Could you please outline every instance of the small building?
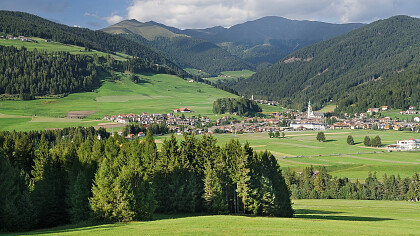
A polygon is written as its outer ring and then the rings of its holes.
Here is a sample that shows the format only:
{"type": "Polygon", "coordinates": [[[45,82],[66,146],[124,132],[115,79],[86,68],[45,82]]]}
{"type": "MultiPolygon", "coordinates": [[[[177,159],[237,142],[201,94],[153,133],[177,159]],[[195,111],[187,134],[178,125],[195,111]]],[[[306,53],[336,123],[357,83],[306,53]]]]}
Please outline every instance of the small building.
{"type": "Polygon", "coordinates": [[[303,130],[307,129],[312,130],[325,130],[326,128],[325,124],[319,123],[291,123],[290,126],[293,130],[303,130]]]}
{"type": "Polygon", "coordinates": [[[385,111],[389,109],[389,107],[387,106],[383,106],[381,107],[382,111],[385,111]]]}
{"type": "MultiPolygon", "coordinates": [[[[395,148],[398,149],[404,150],[408,150],[419,149],[420,147],[420,139],[416,139],[412,138],[408,140],[398,140],[395,148]]],[[[394,145],[391,145],[387,147],[391,148],[393,147],[389,147],[394,145]]]]}
{"type": "Polygon", "coordinates": [[[420,123],[420,117],[415,117],[414,120],[415,122],[420,123]]]}

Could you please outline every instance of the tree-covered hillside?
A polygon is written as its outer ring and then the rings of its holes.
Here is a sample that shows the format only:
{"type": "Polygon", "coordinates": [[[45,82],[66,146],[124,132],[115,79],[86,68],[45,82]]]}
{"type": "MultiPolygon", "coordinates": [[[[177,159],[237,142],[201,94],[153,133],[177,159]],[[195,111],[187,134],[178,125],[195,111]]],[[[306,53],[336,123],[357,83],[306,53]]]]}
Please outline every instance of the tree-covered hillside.
{"type": "Polygon", "coordinates": [[[420,19],[403,16],[396,16],[385,20],[381,20],[346,34],[302,49],[286,57],[270,68],[255,74],[250,78],[232,85],[232,87],[242,94],[250,96],[282,100],[285,105],[292,103],[294,107],[302,109],[309,99],[314,102],[316,109],[330,102],[337,103],[339,111],[355,112],[364,111],[368,107],[377,107],[381,105],[386,105],[396,108],[405,108],[411,105],[419,105],[420,99],[420,51],[420,19]]]}
{"type": "Polygon", "coordinates": [[[195,38],[182,34],[175,33],[165,28],[154,22],[150,22],[142,23],[135,20],[126,20],[101,30],[113,34],[120,34],[126,38],[151,46],[183,68],[193,68],[202,70],[212,75],[217,75],[224,71],[251,69],[245,62],[214,44],[204,40],[195,38]]]}
{"type": "Polygon", "coordinates": [[[180,34],[184,34],[214,43],[236,56],[252,64],[258,68],[262,68],[275,63],[283,57],[301,48],[345,33],[363,26],[363,24],[353,23],[355,24],[333,24],[321,22],[290,20],[285,18],[273,16],[271,16],[235,25],[229,28],[216,27],[205,29],[191,29],[181,30],[166,26],[162,26],[171,31],[180,34]]]}
{"type": "Polygon", "coordinates": [[[82,46],[91,49],[95,49],[100,51],[112,53],[119,52],[144,59],[154,63],[167,65],[179,75],[183,75],[186,73],[175,64],[148,47],[136,41],[130,40],[121,36],[108,34],[101,31],[93,31],[85,28],[71,27],[49,21],[37,16],[22,12],[0,11],[0,33],[11,34],[15,36],[23,35],[28,37],[38,37],[72,45],[82,46]]]}
{"type": "Polygon", "coordinates": [[[54,95],[59,94],[85,91],[99,85],[96,68],[92,58],[82,55],[72,55],[66,52],[46,53],[35,50],[31,52],[23,48],[19,50],[13,47],[6,47],[0,46],[0,94],[19,94],[24,99],[32,98],[35,96],[40,96],[48,94],[54,95]]]}

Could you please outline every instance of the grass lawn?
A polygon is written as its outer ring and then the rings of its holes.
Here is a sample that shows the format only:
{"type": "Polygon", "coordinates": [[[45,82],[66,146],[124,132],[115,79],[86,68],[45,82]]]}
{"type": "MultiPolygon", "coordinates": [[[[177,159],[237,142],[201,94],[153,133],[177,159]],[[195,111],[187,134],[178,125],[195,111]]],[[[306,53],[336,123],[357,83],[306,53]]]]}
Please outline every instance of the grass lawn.
{"type": "MultiPolygon", "coordinates": [[[[395,144],[397,140],[400,140],[413,138],[420,139],[420,134],[411,132],[395,131],[351,130],[329,130],[325,132],[327,141],[322,143],[316,140],[317,131],[297,132],[285,132],[286,137],[277,139],[274,138],[270,139],[267,133],[223,134],[215,134],[219,145],[226,143],[232,138],[239,139],[240,143],[244,144],[248,141],[253,150],[260,151],[268,150],[276,156],[281,167],[284,169],[289,167],[297,171],[301,171],[304,167],[312,165],[316,168],[318,166],[326,166],[329,173],[333,176],[364,180],[368,176],[368,172],[377,172],[377,176],[381,179],[385,173],[388,175],[394,174],[403,177],[411,177],[415,172],[420,173],[420,152],[388,152],[385,148],[372,148],[363,146],[363,140],[366,135],[372,137],[379,135],[382,140],[383,147],[390,144],[395,144]],[[356,145],[348,145],[346,141],[348,135],[352,135],[355,141],[356,145]]],[[[161,140],[168,136],[157,137],[161,140]]],[[[176,136],[181,140],[183,136],[176,136]]]]}
{"type": "Polygon", "coordinates": [[[76,225],[71,225],[25,233],[18,235],[54,235],[58,234],[73,235],[257,235],[376,235],[420,235],[420,213],[420,204],[402,201],[371,201],[349,200],[330,200],[294,200],[294,208],[296,213],[294,218],[261,217],[231,215],[213,216],[169,215],[156,215],[154,221],[110,224],[80,227],[76,225]]]}

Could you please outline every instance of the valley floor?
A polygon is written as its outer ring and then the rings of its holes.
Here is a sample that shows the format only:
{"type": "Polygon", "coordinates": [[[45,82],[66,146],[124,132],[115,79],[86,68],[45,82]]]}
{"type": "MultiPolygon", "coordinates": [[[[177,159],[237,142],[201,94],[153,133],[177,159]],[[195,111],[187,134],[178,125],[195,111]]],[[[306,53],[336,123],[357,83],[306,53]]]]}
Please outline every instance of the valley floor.
{"type": "Polygon", "coordinates": [[[55,235],[59,234],[64,235],[257,235],[379,235],[420,235],[420,204],[403,201],[370,201],[348,200],[294,200],[295,218],[259,217],[231,215],[212,216],[170,215],[156,215],[155,220],[147,222],[137,222],[110,224],[82,227],[72,225],[23,233],[23,235],[55,235]]]}

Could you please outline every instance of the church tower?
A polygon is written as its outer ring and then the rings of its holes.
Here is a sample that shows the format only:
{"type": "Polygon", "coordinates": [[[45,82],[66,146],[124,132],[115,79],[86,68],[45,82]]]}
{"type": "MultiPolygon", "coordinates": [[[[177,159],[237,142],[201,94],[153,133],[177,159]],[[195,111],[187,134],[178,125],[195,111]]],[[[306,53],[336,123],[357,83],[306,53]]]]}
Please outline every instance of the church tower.
{"type": "Polygon", "coordinates": [[[308,106],[308,110],[307,108],[308,112],[308,117],[307,115],[308,119],[313,118],[314,118],[314,114],[312,110],[311,102],[309,100],[308,106]]]}

